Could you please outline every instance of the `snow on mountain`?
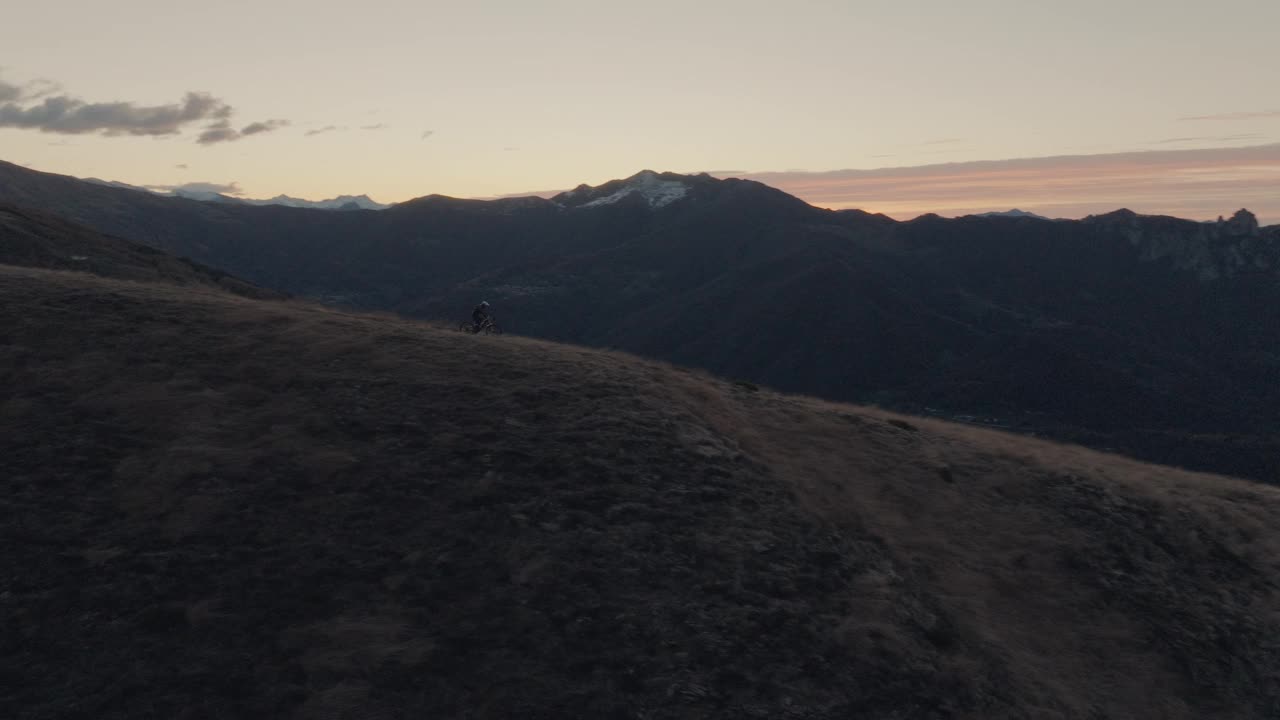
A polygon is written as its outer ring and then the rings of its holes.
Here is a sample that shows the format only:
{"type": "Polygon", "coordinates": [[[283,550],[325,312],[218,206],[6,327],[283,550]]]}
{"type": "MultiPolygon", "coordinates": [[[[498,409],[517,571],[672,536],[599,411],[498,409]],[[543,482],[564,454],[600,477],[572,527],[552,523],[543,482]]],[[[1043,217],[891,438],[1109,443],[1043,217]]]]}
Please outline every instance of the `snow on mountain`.
{"type": "Polygon", "coordinates": [[[1051,219],[1044,216],[1014,208],[1007,211],[1003,211],[980,213],[976,214],[977,217],[1013,217],[1015,218],[1022,217],[1046,220],[1051,219]]]}
{"type": "Polygon", "coordinates": [[[684,198],[689,192],[690,188],[689,184],[676,175],[669,174],[665,177],[651,170],[645,170],[625,180],[617,180],[595,187],[584,185],[558,196],[554,200],[560,205],[581,208],[598,207],[615,204],[629,197],[640,197],[650,208],[660,208],[684,198]]]}
{"type": "Polygon", "coordinates": [[[258,205],[279,205],[291,207],[333,210],[380,210],[387,209],[390,205],[376,202],[367,195],[363,194],[357,196],[343,195],[327,200],[312,201],[284,195],[280,195],[266,200],[246,200],[249,204],[258,205]]]}
{"type": "Polygon", "coordinates": [[[314,201],[297,198],[281,194],[269,199],[252,199],[235,197],[214,191],[193,189],[184,187],[143,187],[117,181],[109,181],[87,177],[84,181],[100,185],[198,201],[254,205],[258,206],[277,205],[292,207],[331,210],[383,210],[392,206],[372,200],[367,194],[357,195],[342,195],[331,199],[314,201]]]}

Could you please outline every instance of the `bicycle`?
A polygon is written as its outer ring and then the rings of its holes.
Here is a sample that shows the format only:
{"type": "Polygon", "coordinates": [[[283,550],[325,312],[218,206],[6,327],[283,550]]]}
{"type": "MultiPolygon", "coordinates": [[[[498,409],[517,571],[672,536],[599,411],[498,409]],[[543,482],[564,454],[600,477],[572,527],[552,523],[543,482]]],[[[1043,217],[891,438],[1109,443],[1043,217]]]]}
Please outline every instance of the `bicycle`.
{"type": "Polygon", "coordinates": [[[469,321],[462,322],[458,327],[459,331],[475,334],[481,334],[490,335],[488,334],[501,335],[501,330],[497,325],[493,317],[488,317],[477,330],[473,322],[469,321]]]}

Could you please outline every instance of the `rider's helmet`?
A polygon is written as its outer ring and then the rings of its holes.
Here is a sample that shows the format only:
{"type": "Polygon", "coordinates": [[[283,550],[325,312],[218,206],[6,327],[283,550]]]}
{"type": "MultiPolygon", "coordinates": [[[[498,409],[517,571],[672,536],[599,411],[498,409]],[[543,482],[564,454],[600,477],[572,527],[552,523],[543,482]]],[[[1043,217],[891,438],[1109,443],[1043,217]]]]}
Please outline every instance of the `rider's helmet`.
{"type": "Polygon", "coordinates": [[[489,307],[489,303],[487,301],[483,301],[480,303],[480,307],[487,308],[489,307]]]}

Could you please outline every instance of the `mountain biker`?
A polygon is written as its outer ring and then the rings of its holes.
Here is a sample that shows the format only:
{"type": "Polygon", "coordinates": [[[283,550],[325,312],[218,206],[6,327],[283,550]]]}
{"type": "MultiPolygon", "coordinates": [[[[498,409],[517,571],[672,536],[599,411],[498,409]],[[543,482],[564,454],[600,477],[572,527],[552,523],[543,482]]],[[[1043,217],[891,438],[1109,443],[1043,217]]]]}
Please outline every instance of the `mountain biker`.
{"type": "Polygon", "coordinates": [[[485,323],[491,320],[490,306],[487,301],[483,301],[475,307],[472,314],[473,330],[474,333],[479,333],[485,323]]]}

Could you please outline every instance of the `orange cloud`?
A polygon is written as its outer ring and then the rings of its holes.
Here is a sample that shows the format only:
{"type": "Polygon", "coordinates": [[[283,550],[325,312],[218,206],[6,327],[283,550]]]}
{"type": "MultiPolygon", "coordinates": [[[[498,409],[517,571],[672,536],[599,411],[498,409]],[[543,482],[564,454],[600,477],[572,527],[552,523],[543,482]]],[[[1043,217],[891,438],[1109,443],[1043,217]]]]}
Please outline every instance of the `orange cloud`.
{"type": "Polygon", "coordinates": [[[820,172],[769,172],[734,174],[771,185],[821,207],[858,208],[905,219],[929,212],[953,215],[1017,208],[1055,217],[1079,217],[1127,207],[1141,213],[1166,214],[1196,219],[1209,219],[1245,206],[1254,211],[1264,223],[1280,222],[1280,143],[1237,148],[1155,151],[953,163],[926,166],[820,172]]]}

